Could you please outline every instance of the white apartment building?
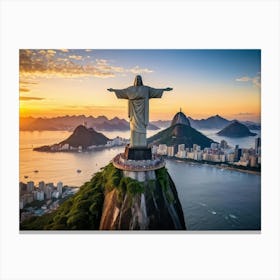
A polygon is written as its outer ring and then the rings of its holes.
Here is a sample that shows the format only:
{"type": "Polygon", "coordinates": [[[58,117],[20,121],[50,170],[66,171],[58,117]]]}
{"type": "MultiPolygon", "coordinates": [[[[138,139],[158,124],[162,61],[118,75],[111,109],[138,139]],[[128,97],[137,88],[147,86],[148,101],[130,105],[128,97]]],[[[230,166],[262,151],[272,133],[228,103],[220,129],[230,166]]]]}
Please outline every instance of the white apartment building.
{"type": "Polygon", "coordinates": [[[187,152],[186,154],[186,158],[189,159],[194,159],[194,152],[187,152]]]}
{"type": "Polygon", "coordinates": [[[178,152],[181,151],[185,151],[185,144],[179,144],[178,147],[178,152]]]}
{"type": "Polygon", "coordinates": [[[200,146],[198,146],[199,148],[199,150],[195,150],[194,153],[194,160],[198,160],[198,161],[202,160],[202,154],[203,154],[201,150],[200,152],[200,146]]]}
{"type": "Polygon", "coordinates": [[[167,155],[167,145],[165,144],[160,144],[157,151],[157,154],[162,155],[167,155]]]}
{"type": "Polygon", "coordinates": [[[59,198],[60,195],[58,191],[53,191],[51,195],[51,197],[56,198],[56,199],[59,198]]]}
{"type": "Polygon", "coordinates": [[[34,189],[34,182],[33,181],[29,181],[28,183],[27,181],[27,192],[32,192],[34,189]]]}
{"type": "Polygon", "coordinates": [[[61,196],[62,193],[63,185],[63,183],[62,182],[58,182],[57,185],[57,190],[61,196]]]}
{"type": "Polygon", "coordinates": [[[193,151],[200,151],[201,149],[201,147],[199,145],[195,144],[193,144],[193,151]]]}
{"type": "Polygon", "coordinates": [[[174,146],[168,146],[167,149],[167,156],[173,157],[174,155],[174,146]]]}
{"type": "Polygon", "coordinates": [[[158,149],[158,146],[154,145],[153,145],[151,150],[152,154],[156,154],[158,149]]]}
{"type": "Polygon", "coordinates": [[[175,156],[179,158],[186,158],[186,150],[179,150],[178,148],[178,151],[176,155],[175,156]]]}
{"type": "Polygon", "coordinates": [[[38,185],[38,188],[43,191],[45,187],[45,182],[44,181],[40,181],[38,185]]]}
{"type": "Polygon", "coordinates": [[[44,192],[39,190],[37,191],[36,192],[36,200],[43,201],[44,199],[44,192]]]}

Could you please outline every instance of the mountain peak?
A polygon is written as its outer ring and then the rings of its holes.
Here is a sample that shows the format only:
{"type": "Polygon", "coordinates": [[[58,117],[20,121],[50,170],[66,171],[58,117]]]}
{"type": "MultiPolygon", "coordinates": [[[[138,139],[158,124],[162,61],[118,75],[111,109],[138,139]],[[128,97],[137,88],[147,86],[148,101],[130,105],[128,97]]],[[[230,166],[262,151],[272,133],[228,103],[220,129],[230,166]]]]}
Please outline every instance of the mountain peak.
{"type": "Polygon", "coordinates": [[[223,136],[230,137],[241,137],[254,136],[257,134],[251,132],[246,125],[243,124],[236,120],[233,120],[230,124],[216,134],[223,136]]]}
{"type": "Polygon", "coordinates": [[[82,125],[78,125],[75,129],[73,133],[65,140],[60,143],[61,144],[66,144],[66,143],[73,147],[83,146],[81,147],[85,150],[88,146],[97,145],[102,145],[106,144],[109,139],[104,135],[101,133],[96,132],[93,128],[89,128],[89,129],[82,125]]]}
{"type": "Polygon", "coordinates": [[[173,126],[177,124],[183,124],[188,126],[192,126],[190,125],[190,121],[189,120],[184,113],[180,110],[180,112],[177,112],[173,118],[172,123],[171,121],[171,126],[173,126]]]}
{"type": "Polygon", "coordinates": [[[192,144],[197,144],[201,146],[202,148],[209,147],[214,141],[211,139],[202,134],[198,131],[190,126],[183,124],[178,123],[163,130],[148,139],[148,143],[151,144],[165,144],[169,146],[174,146],[180,144],[185,144],[187,148],[188,147],[192,147],[194,145],[192,144]]]}

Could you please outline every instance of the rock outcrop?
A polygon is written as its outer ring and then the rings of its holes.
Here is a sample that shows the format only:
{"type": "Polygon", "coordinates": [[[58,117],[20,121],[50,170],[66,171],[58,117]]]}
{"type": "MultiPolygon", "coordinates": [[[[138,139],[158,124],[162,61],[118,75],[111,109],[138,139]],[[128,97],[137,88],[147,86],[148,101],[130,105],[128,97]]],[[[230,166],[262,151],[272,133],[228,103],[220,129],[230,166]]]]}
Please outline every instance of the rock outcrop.
{"type": "Polygon", "coordinates": [[[122,187],[125,191],[120,191],[117,187],[106,191],[100,225],[100,230],[185,230],[186,228],[182,209],[175,186],[170,176],[165,168],[162,168],[155,171],[154,176],[150,173],[148,173],[150,178],[146,178],[143,182],[139,182],[128,177],[122,177],[122,187]]]}

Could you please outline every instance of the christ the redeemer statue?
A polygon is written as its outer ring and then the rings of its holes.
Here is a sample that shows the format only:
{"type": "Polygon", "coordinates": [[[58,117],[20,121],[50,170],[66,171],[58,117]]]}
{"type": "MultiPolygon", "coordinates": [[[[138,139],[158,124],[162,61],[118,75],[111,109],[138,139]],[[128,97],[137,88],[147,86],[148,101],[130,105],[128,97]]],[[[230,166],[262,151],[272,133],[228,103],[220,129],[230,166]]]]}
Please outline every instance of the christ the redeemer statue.
{"type": "Polygon", "coordinates": [[[148,86],[144,86],[140,74],[135,77],[134,85],[124,89],[113,89],[111,88],[107,90],[116,94],[117,98],[124,99],[128,99],[128,115],[130,122],[130,130],[131,134],[130,141],[130,148],[147,147],[146,131],[149,120],[149,98],[161,98],[164,91],[170,91],[173,89],[168,87],[163,89],[156,89],[148,86]]]}

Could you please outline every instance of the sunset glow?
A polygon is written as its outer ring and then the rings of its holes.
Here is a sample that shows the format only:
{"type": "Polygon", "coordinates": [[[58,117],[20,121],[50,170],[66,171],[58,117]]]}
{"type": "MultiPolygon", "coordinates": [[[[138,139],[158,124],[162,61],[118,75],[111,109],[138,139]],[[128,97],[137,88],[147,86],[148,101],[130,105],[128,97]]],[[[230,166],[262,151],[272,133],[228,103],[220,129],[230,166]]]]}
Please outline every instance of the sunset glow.
{"type": "Polygon", "coordinates": [[[87,50],[69,50],[65,49],[55,50],[20,50],[20,116],[49,117],[68,115],[90,115],[94,116],[105,115],[110,118],[116,117],[127,118],[127,102],[123,100],[116,100],[115,95],[107,91],[107,88],[125,88],[133,84],[134,77],[138,74],[142,75],[144,84],[155,88],[172,87],[173,91],[165,94],[161,100],[150,100],[150,120],[169,119],[181,108],[187,116],[194,118],[204,118],[218,114],[229,119],[260,121],[261,65],[261,54],[259,50],[87,50]]]}

